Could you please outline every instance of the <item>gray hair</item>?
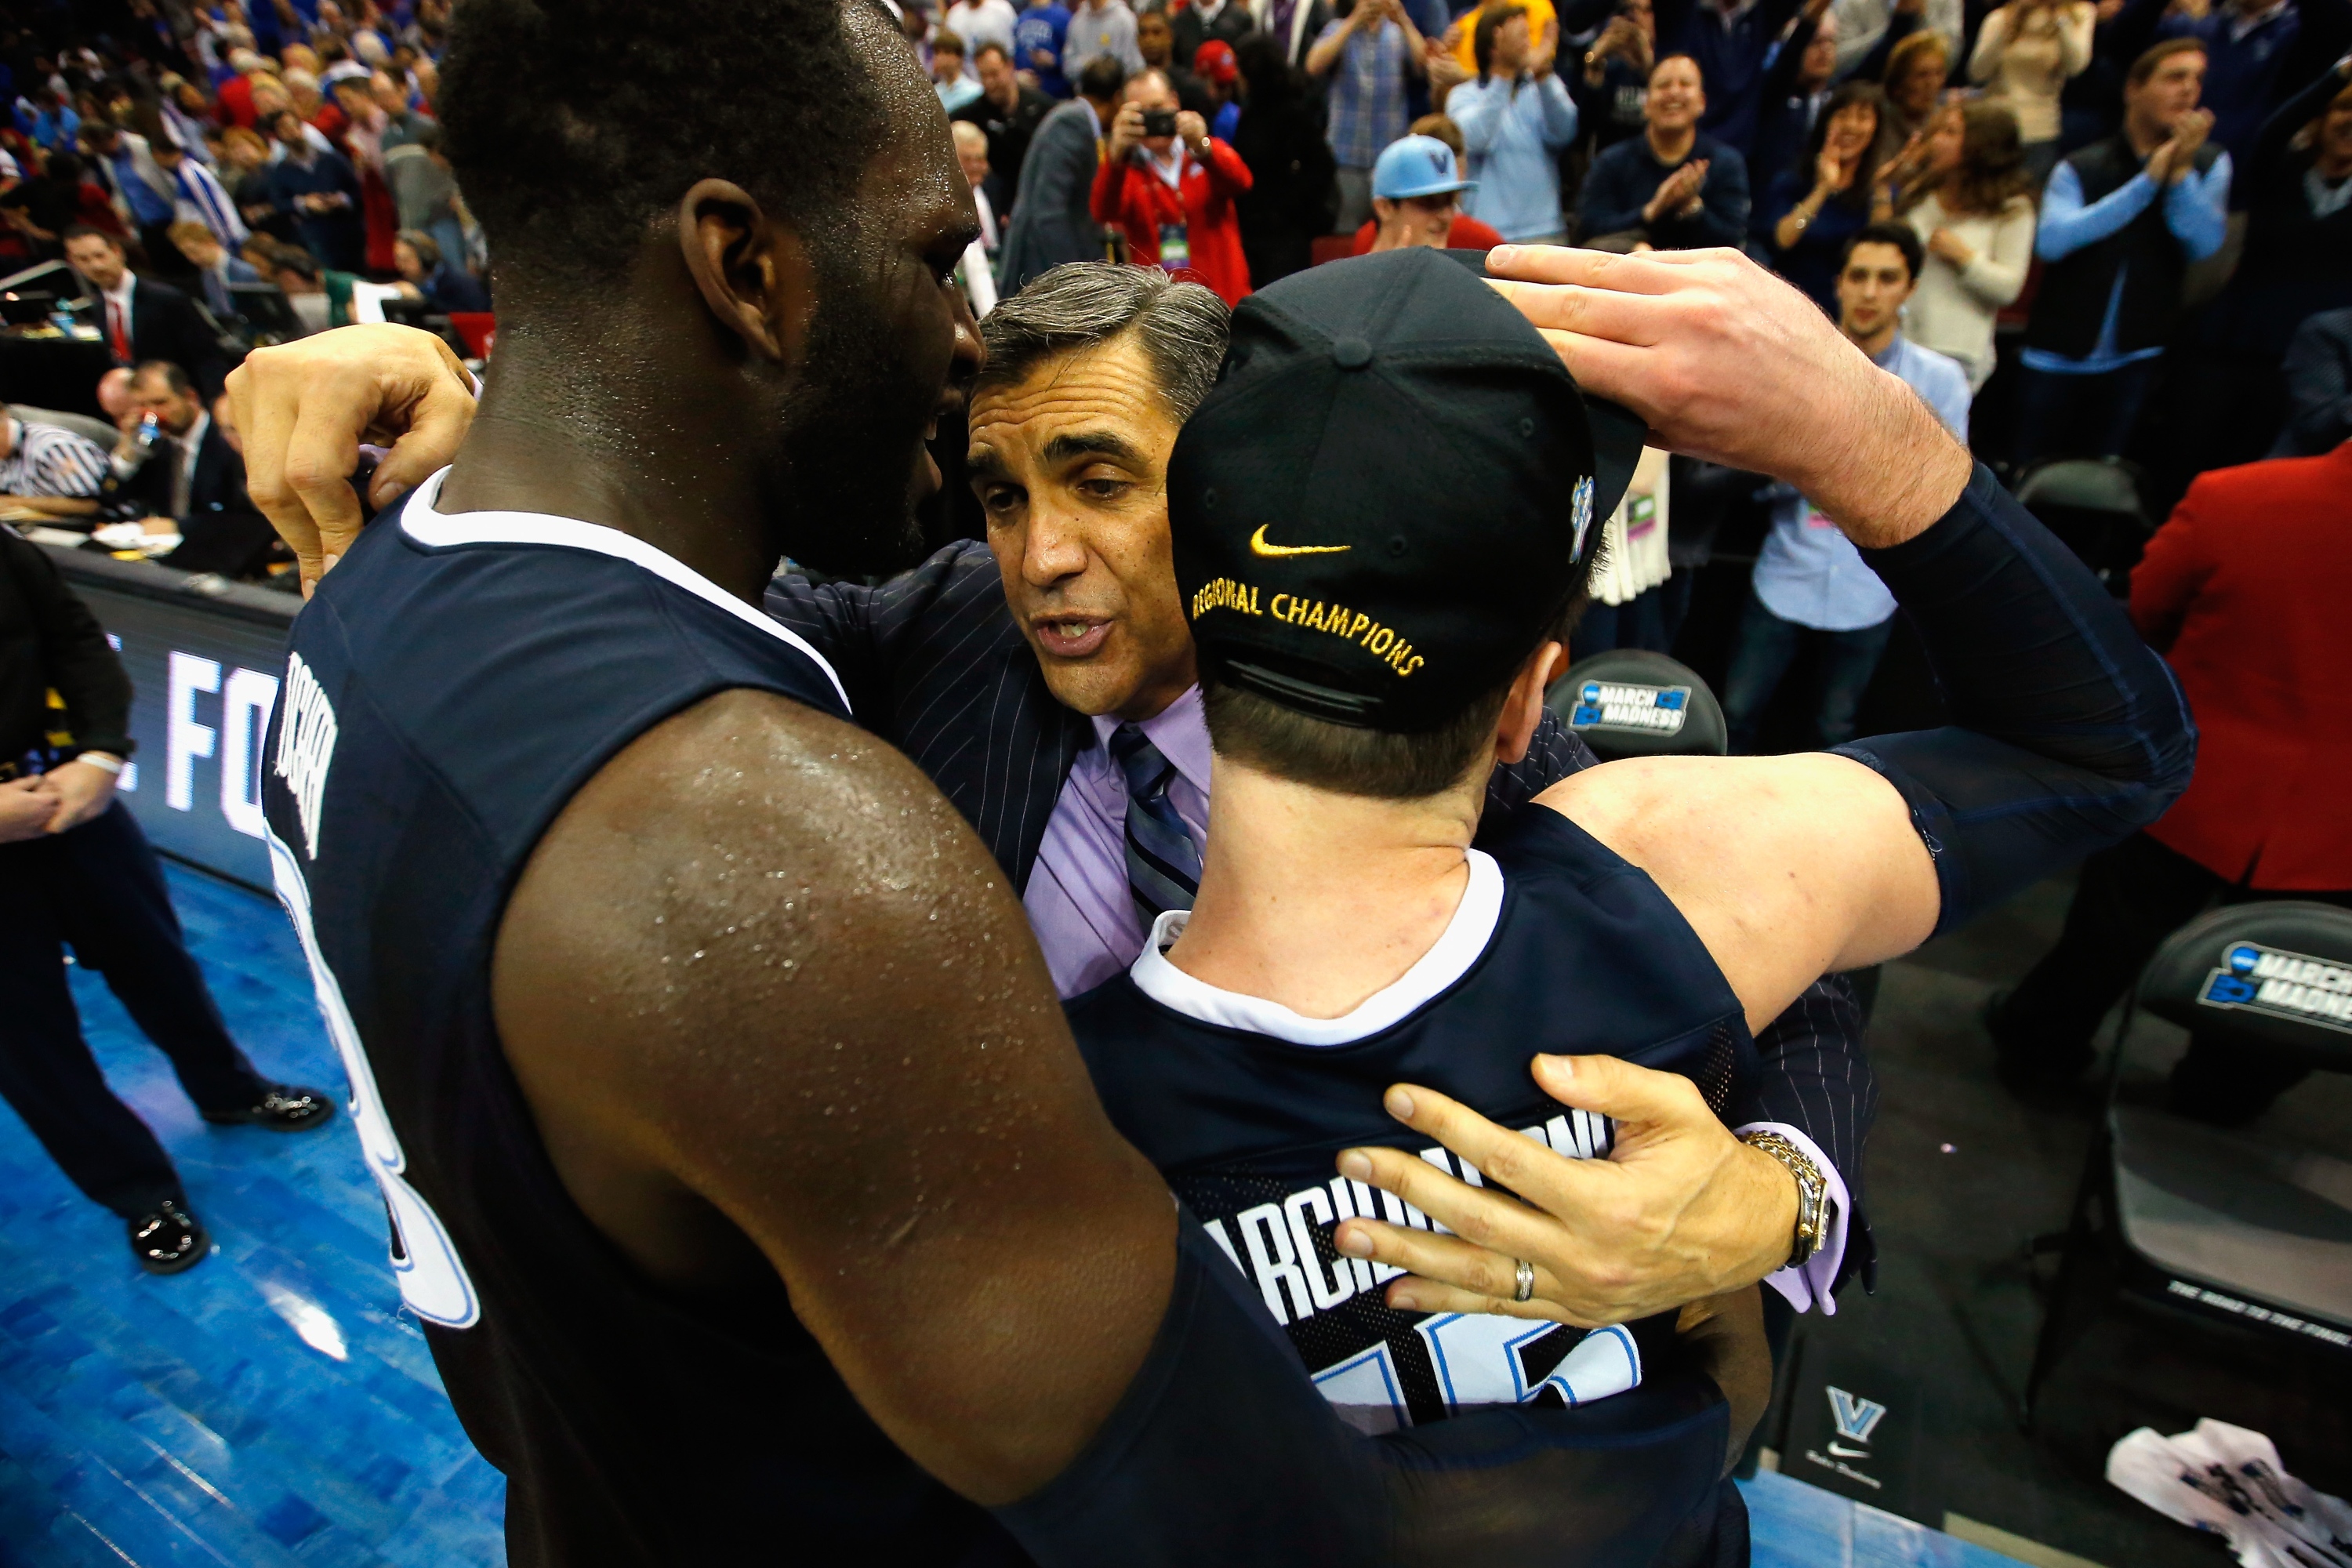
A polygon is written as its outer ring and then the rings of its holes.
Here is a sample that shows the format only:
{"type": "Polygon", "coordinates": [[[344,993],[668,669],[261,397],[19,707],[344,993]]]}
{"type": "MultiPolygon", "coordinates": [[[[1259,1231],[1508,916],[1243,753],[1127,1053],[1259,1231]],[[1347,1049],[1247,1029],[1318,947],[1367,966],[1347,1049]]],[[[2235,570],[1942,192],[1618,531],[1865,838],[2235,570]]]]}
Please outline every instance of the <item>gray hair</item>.
{"type": "Polygon", "coordinates": [[[1132,331],[1151,363],[1161,395],[1180,425],[1198,407],[1214,382],[1227,344],[1229,309],[1215,292],[1197,283],[1181,282],[1160,268],[1093,262],[1057,265],[999,304],[980,324],[987,359],[975,388],[1016,386],[1049,359],[1098,346],[1132,331]]]}

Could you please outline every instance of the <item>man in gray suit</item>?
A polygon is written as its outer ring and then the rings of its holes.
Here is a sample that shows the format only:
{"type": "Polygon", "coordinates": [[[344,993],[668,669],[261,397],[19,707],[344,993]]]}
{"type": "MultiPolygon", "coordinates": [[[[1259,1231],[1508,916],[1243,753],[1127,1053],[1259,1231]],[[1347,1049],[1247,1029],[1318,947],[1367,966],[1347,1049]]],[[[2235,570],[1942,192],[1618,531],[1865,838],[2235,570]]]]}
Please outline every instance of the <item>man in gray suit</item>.
{"type": "Polygon", "coordinates": [[[1000,291],[1008,295],[1056,265],[1104,258],[1103,226],[1090,213],[1090,195],[1101,148],[1125,82],[1125,68],[1115,55],[1097,55],[1077,76],[1077,95],[1048,114],[1039,124],[1021,166],[1017,202],[997,268],[1000,291]]]}

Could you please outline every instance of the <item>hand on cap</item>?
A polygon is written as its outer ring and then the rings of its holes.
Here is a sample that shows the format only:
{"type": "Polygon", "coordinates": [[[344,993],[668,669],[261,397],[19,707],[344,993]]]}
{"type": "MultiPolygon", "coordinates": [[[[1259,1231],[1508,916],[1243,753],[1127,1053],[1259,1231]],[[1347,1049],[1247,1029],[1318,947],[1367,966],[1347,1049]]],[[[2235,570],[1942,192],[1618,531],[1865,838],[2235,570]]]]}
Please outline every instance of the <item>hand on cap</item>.
{"type": "Polygon", "coordinates": [[[248,493],[297,557],[305,595],[359,535],[363,511],[349,480],[358,467],[362,441],[392,445],[370,483],[369,500],[383,507],[452,460],[471,425],[476,407],[471,381],[451,350],[436,335],[401,325],[377,324],[342,328],[290,343],[255,350],[226,380],[243,444],[248,493]]]}
{"type": "Polygon", "coordinates": [[[1812,301],[1737,250],[1661,251],[1630,257],[1563,247],[1506,245],[1488,255],[1492,283],[1539,330],[1583,389],[1627,406],[1649,424],[1654,446],[1786,480],[1864,547],[1890,545],[1922,531],[1950,508],[1973,472],[1970,456],[1906,384],[1871,363],[1812,301]]]}

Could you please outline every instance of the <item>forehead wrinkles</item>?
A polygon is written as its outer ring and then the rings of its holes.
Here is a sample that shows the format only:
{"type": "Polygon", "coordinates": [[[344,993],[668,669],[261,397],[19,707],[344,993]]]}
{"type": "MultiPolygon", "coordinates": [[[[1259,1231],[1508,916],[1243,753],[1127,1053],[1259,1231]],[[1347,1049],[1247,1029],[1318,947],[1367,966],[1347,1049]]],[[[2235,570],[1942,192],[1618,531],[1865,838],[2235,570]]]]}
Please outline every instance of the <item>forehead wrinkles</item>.
{"type": "Polygon", "coordinates": [[[1158,405],[1149,369],[1132,344],[1114,343],[1099,349],[1074,353],[1043,367],[1017,385],[990,385],[974,393],[969,417],[975,445],[988,439],[1027,440],[1034,431],[1037,439],[1076,422],[1109,424],[1149,448],[1156,436],[1174,434],[1159,428],[1168,423],[1158,405]]]}

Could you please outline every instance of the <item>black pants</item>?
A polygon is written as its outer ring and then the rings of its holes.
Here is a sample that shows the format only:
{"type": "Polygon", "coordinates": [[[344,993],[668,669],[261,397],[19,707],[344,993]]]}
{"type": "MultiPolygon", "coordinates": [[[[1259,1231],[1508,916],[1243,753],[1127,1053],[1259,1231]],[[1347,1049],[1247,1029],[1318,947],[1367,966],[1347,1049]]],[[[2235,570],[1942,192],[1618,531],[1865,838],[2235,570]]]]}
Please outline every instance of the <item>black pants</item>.
{"type": "Polygon", "coordinates": [[[184,1089],[201,1110],[227,1110],[252,1106],[268,1087],[232,1041],[184,941],[157,858],[128,808],[118,800],[100,816],[63,835],[0,845],[0,1091],[71,1180],[90,1198],[130,1218],[150,1211],[161,1199],[183,1195],[175,1169],[150,1130],[108,1087],[83,1037],[65,973],[62,947],[69,943],[82,967],[99,972],[135,1022],[169,1057],[184,1089]]]}
{"type": "MultiPolygon", "coordinates": [[[[2065,1079],[2078,1075],[2093,1058],[2092,1037],[2107,1011],[2121,998],[2163,941],[2216,900],[2223,904],[2299,898],[2352,906],[2352,892],[2266,891],[2235,886],[2142,833],[2087,859],[2060,940],[2010,995],[1991,1022],[1996,1043],[2006,1063],[2033,1078],[2065,1079]]],[[[2192,1033],[2189,1053],[2173,1070],[2172,1103],[2206,1120],[2225,1123],[2248,1121],[2306,1075],[2306,1068],[2253,1047],[2192,1033]]]]}

